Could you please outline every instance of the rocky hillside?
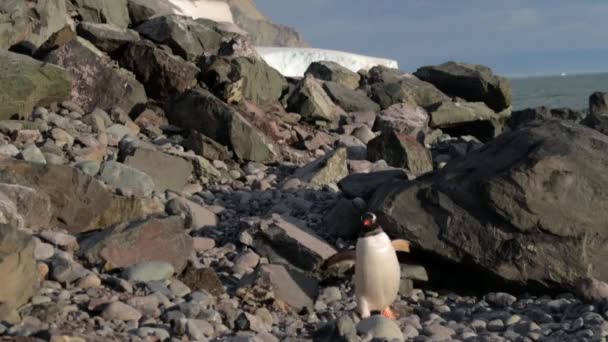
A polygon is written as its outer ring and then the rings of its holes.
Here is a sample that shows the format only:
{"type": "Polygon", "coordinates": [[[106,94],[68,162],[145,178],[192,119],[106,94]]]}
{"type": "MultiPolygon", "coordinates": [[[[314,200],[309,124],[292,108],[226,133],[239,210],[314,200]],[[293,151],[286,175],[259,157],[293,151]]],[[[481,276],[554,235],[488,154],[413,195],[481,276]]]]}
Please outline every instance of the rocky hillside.
{"type": "Polygon", "coordinates": [[[254,48],[257,31],[238,19],[242,15],[264,22],[249,2],[231,1],[239,26],[159,12],[139,0],[87,1],[1,1],[0,5],[0,342],[25,337],[32,341],[441,341],[600,341],[608,335],[607,235],[608,94],[593,93],[589,115],[566,109],[537,108],[511,113],[510,83],[484,66],[453,62],[420,68],[414,74],[379,66],[358,74],[330,61],[311,64],[302,78],[286,78],[259,58],[254,48]],[[356,313],[349,262],[325,270],[324,259],[355,244],[361,212],[374,209],[388,234],[412,241],[412,255],[403,255],[401,293],[394,305],[399,320],[393,321],[376,316],[361,321],[356,313]]]}

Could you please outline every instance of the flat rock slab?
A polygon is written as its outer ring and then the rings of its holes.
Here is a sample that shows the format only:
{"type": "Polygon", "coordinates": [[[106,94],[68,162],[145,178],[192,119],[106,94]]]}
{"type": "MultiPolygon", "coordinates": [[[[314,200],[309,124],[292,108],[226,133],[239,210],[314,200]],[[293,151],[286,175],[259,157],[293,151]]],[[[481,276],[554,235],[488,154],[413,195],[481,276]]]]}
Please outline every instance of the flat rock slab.
{"type": "Polygon", "coordinates": [[[77,233],[91,230],[121,222],[142,218],[149,214],[164,210],[161,204],[154,200],[142,198],[129,198],[115,195],[100,182],[82,172],[76,168],[62,165],[46,165],[13,160],[0,160],[0,182],[25,186],[31,188],[48,196],[50,200],[52,217],[51,224],[57,227],[66,229],[71,233],[77,233]]]}
{"type": "Polygon", "coordinates": [[[163,191],[168,190],[181,191],[188,183],[189,178],[194,173],[194,168],[192,162],[179,157],[173,156],[162,152],[146,149],[136,149],[132,155],[126,157],[124,163],[127,165],[143,172],[151,177],[154,183],[154,189],[157,191],[163,191]]]}
{"type": "Polygon", "coordinates": [[[248,289],[253,290],[258,289],[263,291],[266,290],[271,292],[274,299],[286,304],[298,311],[306,307],[312,307],[318,295],[318,281],[314,278],[306,275],[300,272],[289,268],[283,265],[269,264],[260,267],[256,272],[244,277],[239,285],[240,289],[248,289]]]}
{"type": "Polygon", "coordinates": [[[80,254],[93,263],[103,263],[108,270],[127,267],[145,261],[162,261],[170,263],[174,268],[176,272],[181,272],[187,263],[188,258],[193,250],[192,238],[185,232],[183,219],[175,216],[164,218],[154,218],[130,224],[121,224],[93,234],[82,241],[80,254]]]}
{"type": "Polygon", "coordinates": [[[312,270],[316,268],[326,259],[336,253],[336,250],[329,244],[306,227],[305,223],[288,216],[273,215],[273,222],[266,228],[261,230],[260,235],[262,240],[254,242],[272,259],[274,255],[283,258],[295,266],[307,270],[312,270]]]}

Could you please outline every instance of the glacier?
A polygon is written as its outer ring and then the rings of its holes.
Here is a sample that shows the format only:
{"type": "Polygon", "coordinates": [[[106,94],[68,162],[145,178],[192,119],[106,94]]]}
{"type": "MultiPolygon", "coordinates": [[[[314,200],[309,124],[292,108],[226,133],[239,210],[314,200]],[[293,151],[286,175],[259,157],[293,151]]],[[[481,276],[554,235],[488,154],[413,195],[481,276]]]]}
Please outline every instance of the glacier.
{"type": "Polygon", "coordinates": [[[265,62],[285,76],[290,77],[303,77],[305,72],[311,63],[319,61],[333,61],[355,72],[362,70],[368,70],[373,67],[379,65],[397,69],[399,65],[397,61],[389,59],[373,57],[352,53],[334,50],[314,48],[269,47],[256,46],[256,50],[265,62]]]}
{"type": "MultiPolygon", "coordinates": [[[[265,46],[256,46],[255,48],[263,60],[286,77],[303,77],[305,72],[311,63],[319,61],[333,61],[355,72],[362,70],[368,70],[373,67],[379,65],[397,69],[398,65],[397,61],[389,59],[368,56],[336,50],[313,48],[300,48],[265,46]]],[[[224,23],[234,24],[234,18],[229,4],[221,1],[207,0],[167,0],[171,5],[173,14],[188,16],[194,19],[202,18],[224,23]]]]}

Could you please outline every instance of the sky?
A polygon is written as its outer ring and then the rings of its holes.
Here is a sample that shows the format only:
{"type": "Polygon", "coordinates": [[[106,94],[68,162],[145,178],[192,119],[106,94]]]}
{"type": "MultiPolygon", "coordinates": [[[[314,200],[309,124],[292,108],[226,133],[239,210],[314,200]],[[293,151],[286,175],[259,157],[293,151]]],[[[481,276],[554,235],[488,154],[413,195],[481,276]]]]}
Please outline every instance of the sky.
{"type": "Polygon", "coordinates": [[[489,66],[497,73],[510,77],[570,73],[582,73],[608,71],[608,0],[316,0],[255,0],[257,7],[275,22],[295,28],[312,47],[333,49],[398,60],[400,69],[412,72],[420,66],[438,64],[452,60],[489,66]]]}

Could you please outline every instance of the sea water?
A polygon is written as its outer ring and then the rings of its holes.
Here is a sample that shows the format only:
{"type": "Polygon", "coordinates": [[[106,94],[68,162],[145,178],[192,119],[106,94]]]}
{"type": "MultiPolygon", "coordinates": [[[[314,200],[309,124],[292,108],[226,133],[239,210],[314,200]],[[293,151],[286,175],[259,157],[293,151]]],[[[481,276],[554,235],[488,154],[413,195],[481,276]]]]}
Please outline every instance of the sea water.
{"type": "Polygon", "coordinates": [[[584,110],[588,109],[588,101],[591,94],[596,91],[608,92],[608,73],[566,75],[511,78],[513,97],[513,109],[515,110],[540,106],[545,106],[553,108],[564,107],[579,110],[584,110]]]}

